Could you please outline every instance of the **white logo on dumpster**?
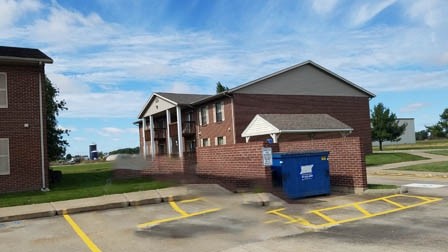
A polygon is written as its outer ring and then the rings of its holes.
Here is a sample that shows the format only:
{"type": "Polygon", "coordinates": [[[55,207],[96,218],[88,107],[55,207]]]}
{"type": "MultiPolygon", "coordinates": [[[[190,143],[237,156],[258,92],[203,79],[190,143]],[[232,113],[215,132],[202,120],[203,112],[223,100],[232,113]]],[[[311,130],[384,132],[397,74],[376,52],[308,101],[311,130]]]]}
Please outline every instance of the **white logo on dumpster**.
{"type": "Polygon", "coordinates": [[[301,169],[300,173],[302,180],[308,180],[313,179],[313,176],[312,169],[314,165],[312,164],[310,165],[303,165],[300,167],[301,169]]]}

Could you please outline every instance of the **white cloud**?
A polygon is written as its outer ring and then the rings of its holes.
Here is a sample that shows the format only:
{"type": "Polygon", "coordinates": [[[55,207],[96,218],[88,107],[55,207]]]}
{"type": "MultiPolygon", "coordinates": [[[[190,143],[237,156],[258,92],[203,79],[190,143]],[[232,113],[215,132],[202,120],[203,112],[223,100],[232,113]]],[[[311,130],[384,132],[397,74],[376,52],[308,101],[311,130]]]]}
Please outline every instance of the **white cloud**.
{"type": "Polygon", "coordinates": [[[337,4],[338,2],[338,0],[312,0],[312,7],[315,12],[316,12],[320,15],[325,15],[331,12],[337,4]]]}
{"type": "Polygon", "coordinates": [[[42,8],[42,6],[39,1],[31,0],[1,0],[0,3],[1,8],[0,9],[0,29],[7,28],[12,25],[18,20],[22,17],[30,13],[35,12],[42,8]]]}
{"type": "Polygon", "coordinates": [[[362,25],[367,22],[373,18],[385,9],[396,2],[396,0],[384,0],[380,1],[375,1],[369,2],[367,3],[363,1],[362,4],[353,10],[351,21],[354,26],[358,26],[362,25]]]}
{"type": "Polygon", "coordinates": [[[404,107],[400,108],[400,112],[405,113],[411,113],[421,109],[427,106],[428,106],[428,104],[419,102],[415,103],[413,103],[409,104],[404,107]]]}

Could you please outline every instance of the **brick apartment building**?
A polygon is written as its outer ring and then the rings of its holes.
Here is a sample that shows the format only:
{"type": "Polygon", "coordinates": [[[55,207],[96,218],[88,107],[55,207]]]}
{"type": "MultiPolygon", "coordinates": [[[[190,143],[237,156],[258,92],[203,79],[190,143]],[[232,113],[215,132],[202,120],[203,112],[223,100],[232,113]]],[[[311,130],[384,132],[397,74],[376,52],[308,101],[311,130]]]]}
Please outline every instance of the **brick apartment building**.
{"type": "Polygon", "coordinates": [[[45,75],[44,67],[46,63],[53,63],[52,59],[37,49],[10,47],[0,46],[0,193],[48,189],[48,166],[46,140],[46,124],[45,91],[44,81],[45,75]]]}
{"type": "MultiPolygon", "coordinates": [[[[337,160],[336,156],[343,148],[351,149],[350,145],[355,145],[355,150],[343,153],[340,155],[358,155],[350,158],[356,159],[356,175],[351,174],[341,175],[345,181],[339,183],[335,175],[334,185],[362,188],[366,187],[364,153],[371,153],[371,136],[369,106],[369,100],[375,95],[310,60],[214,95],[154,93],[149,99],[138,116],[139,120],[141,154],[153,162],[147,172],[154,174],[192,173],[209,177],[225,178],[231,180],[252,170],[246,179],[256,178],[260,172],[265,180],[269,175],[269,171],[259,167],[258,157],[254,168],[250,166],[240,169],[234,167],[250,163],[250,159],[247,155],[247,148],[255,148],[258,156],[262,143],[274,135],[262,134],[243,137],[242,133],[256,116],[262,114],[293,114],[298,115],[311,114],[318,118],[332,118],[347,126],[350,130],[341,135],[337,130],[324,130],[329,125],[320,125],[319,129],[313,128],[299,129],[293,134],[275,134],[273,143],[278,145],[277,150],[284,151],[320,149],[333,149],[333,160],[337,160]],[[242,152],[237,163],[233,162],[234,158],[225,153],[232,154],[242,152]],[[296,149],[291,149],[295,142],[296,149]],[[345,146],[338,149],[338,144],[345,146]],[[329,142],[331,146],[324,146],[329,142]]],[[[333,166],[332,173],[337,174],[336,168],[343,164],[329,163],[333,166]]]]}

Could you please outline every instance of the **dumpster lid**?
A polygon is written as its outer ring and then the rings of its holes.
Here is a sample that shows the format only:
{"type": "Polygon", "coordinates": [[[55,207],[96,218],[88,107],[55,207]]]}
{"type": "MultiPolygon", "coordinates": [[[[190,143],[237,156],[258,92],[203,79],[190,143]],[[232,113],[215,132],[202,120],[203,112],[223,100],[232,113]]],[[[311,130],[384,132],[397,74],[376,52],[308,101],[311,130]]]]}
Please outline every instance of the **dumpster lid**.
{"type": "Polygon", "coordinates": [[[276,152],[271,155],[275,158],[293,156],[315,156],[328,155],[329,153],[329,151],[319,150],[314,150],[310,151],[306,151],[288,152],[276,152]]]}

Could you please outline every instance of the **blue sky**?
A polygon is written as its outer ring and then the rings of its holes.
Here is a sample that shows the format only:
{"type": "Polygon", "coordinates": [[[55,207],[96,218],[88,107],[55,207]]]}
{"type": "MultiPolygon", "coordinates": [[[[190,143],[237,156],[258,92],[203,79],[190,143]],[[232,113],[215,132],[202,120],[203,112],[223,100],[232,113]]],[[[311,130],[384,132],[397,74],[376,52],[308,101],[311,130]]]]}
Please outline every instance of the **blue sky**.
{"type": "Polygon", "coordinates": [[[437,122],[444,108],[448,107],[448,17],[448,0],[380,0],[364,1],[338,0],[268,1],[254,0],[196,1],[102,0],[76,1],[0,0],[0,45],[39,48],[54,59],[54,64],[46,66],[47,75],[60,90],[60,98],[66,100],[68,109],[59,116],[59,126],[70,130],[68,154],[87,154],[89,144],[96,143],[100,151],[106,152],[119,148],[138,146],[138,130],[133,124],[143,105],[152,92],[162,91],[167,92],[213,93],[218,80],[230,88],[309,59],[310,59],[378,95],[370,103],[371,108],[381,101],[400,117],[414,117],[417,131],[437,122]]]}

